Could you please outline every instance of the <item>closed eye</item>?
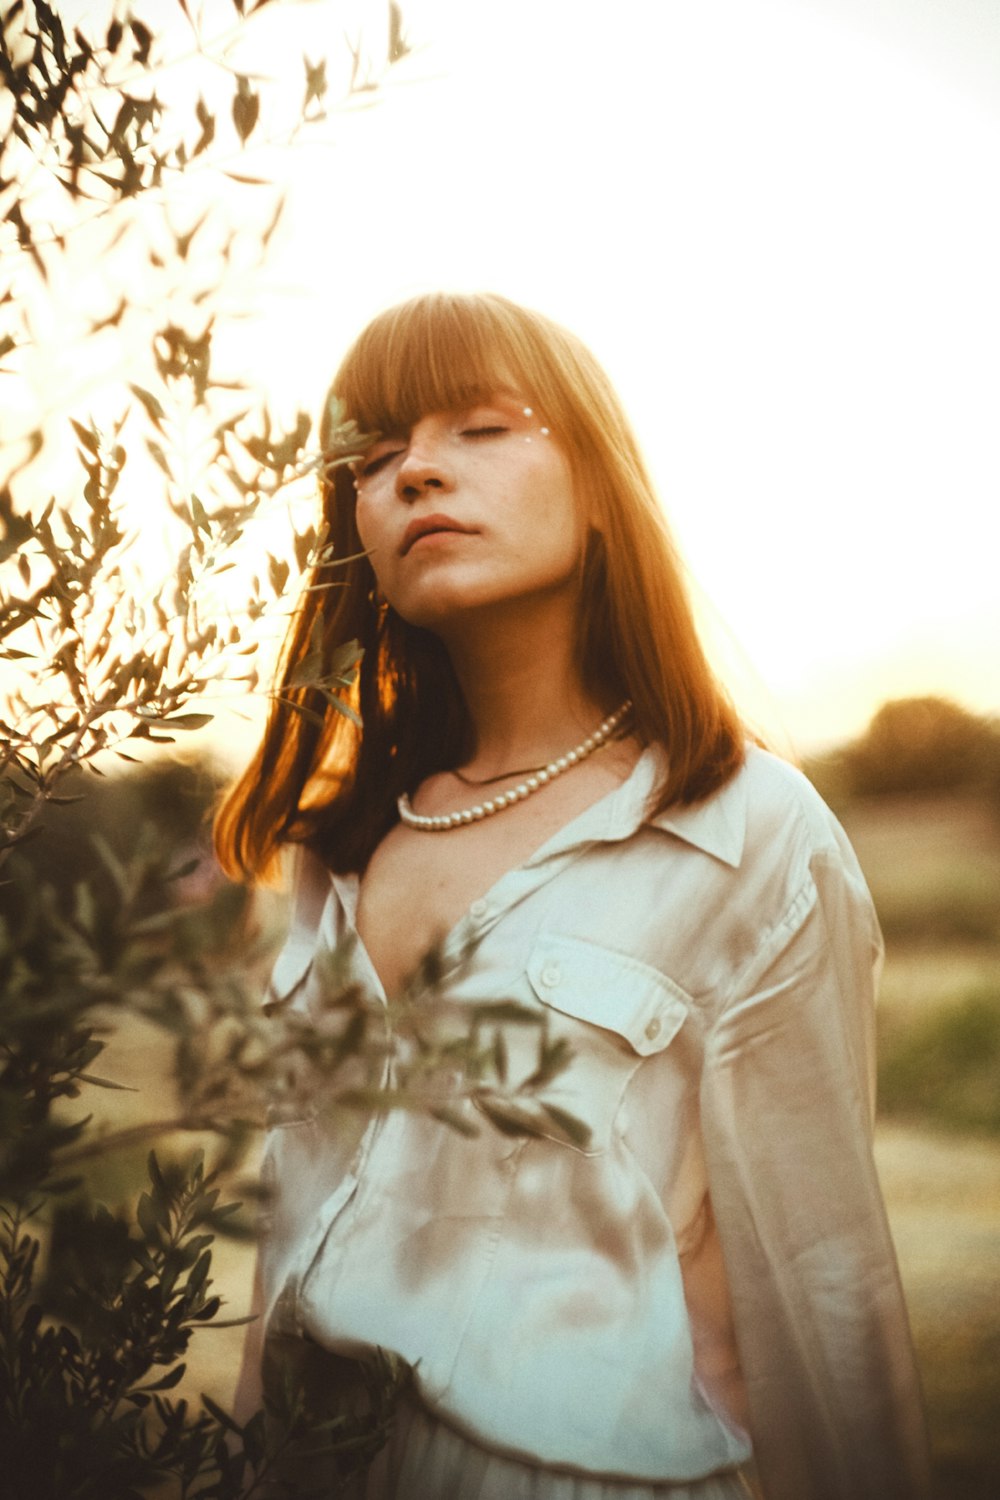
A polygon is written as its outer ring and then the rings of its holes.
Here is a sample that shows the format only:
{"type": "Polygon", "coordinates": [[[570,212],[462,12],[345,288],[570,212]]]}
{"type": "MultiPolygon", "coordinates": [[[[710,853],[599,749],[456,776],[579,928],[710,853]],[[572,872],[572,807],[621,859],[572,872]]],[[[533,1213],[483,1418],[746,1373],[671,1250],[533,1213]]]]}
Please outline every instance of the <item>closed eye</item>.
{"type": "Polygon", "coordinates": [[[394,458],[400,455],[403,449],[384,451],[361,465],[358,471],[360,477],[367,478],[377,473],[394,458]]]}
{"type": "Polygon", "coordinates": [[[501,425],[487,425],[464,429],[461,434],[464,437],[471,437],[476,438],[485,436],[500,435],[510,431],[509,427],[501,425]]]}

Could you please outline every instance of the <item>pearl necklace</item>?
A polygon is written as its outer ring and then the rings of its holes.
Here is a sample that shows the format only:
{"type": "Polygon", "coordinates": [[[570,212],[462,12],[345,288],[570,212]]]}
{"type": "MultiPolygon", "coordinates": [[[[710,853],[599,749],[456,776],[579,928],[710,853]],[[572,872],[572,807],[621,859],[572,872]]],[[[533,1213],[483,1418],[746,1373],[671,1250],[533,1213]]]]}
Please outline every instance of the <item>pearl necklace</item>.
{"type": "Polygon", "coordinates": [[[623,721],[631,708],[631,700],[626,700],[615,712],[608,716],[594,732],[574,748],[538,770],[510,790],[471,807],[446,814],[427,816],[416,813],[405,793],[398,798],[397,805],[401,820],[406,826],[421,831],[444,831],[481,820],[523,800],[590,755],[606,742],[623,721]]]}

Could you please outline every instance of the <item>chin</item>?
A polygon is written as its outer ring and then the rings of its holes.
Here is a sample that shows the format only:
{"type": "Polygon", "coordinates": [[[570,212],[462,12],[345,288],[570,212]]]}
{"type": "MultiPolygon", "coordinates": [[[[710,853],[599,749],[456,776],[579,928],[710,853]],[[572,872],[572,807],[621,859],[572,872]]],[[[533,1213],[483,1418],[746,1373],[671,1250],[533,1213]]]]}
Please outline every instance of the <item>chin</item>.
{"type": "Polygon", "coordinates": [[[427,586],[411,592],[397,603],[390,601],[398,614],[411,625],[434,631],[451,627],[480,610],[503,602],[503,598],[497,596],[496,591],[470,587],[443,578],[435,584],[428,581],[427,586]]]}
{"type": "Polygon", "coordinates": [[[443,636],[453,635],[461,627],[462,622],[472,617],[476,612],[475,606],[443,603],[439,602],[433,605],[396,610],[397,614],[409,625],[443,636]]]}

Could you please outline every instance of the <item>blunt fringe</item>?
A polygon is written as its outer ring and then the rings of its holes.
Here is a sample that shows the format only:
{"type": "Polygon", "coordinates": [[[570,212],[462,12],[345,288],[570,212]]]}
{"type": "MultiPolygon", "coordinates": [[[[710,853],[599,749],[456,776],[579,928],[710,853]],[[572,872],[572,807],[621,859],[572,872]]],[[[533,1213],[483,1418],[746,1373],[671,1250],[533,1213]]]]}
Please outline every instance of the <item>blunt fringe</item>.
{"type": "MultiPolygon", "coordinates": [[[[376,317],[348,351],[331,388],[363,433],[406,431],[425,414],[470,405],[503,386],[516,388],[549,426],[569,458],[578,495],[587,499],[593,526],[583,566],[578,649],[583,678],[607,704],[632,698],[634,731],[642,743],[660,742],[668,752],[669,770],[656,798],[656,810],[704,798],[732,777],[744,758],[745,728],[707,661],[696,630],[684,573],[630,427],[605,373],[582,343],[559,325],[498,295],[437,293],[413,299],[376,317]]],[[[472,726],[445,649],[433,633],[411,626],[375,598],[375,578],[356,531],[354,482],[348,467],[338,465],[324,484],[324,518],[334,558],[313,568],[283,647],[274,697],[260,748],[218,809],[215,826],[216,851],[226,873],[251,880],[268,875],[285,843],[305,843],[335,872],[361,871],[396,818],[396,798],[432,773],[460,764],[473,750],[472,726]],[[363,727],[295,680],[297,669],[320,642],[327,653],[353,638],[364,652],[356,682],[344,699],[363,727]]]]}

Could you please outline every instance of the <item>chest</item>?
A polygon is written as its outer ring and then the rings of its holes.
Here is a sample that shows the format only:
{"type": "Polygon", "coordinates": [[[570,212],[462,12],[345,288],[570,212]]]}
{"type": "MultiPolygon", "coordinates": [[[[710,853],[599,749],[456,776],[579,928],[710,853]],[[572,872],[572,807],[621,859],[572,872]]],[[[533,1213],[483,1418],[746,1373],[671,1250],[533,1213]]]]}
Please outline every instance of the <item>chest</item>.
{"type": "Polygon", "coordinates": [[[608,788],[581,778],[575,785],[548,788],[549,797],[528,800],[484,821],[438,833],[412,830],[400,824],[393,828],[376,850],[361,878],[356,921],[358,932],[387,994],[396,993],[427,951],[447,936],[474,902],[492,889],[505,874],[519,867],[608,788]]]}

